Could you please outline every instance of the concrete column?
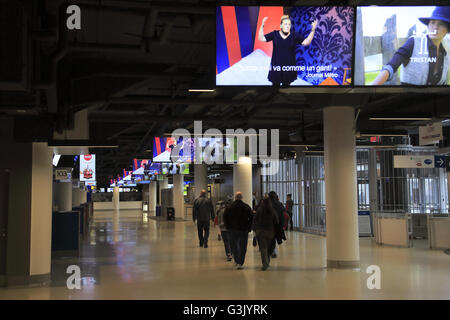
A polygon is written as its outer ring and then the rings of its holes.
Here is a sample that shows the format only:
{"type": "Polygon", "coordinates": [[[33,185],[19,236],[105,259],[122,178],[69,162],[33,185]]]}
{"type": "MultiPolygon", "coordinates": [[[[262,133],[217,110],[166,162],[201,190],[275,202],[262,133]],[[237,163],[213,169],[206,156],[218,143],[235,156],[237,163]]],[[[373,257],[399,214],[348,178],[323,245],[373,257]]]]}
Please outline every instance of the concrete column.
{"type": "Polygon", "coordinates": [[[162,194],[162,190],[164,189],[168,189],[168,178],[166,177],[164,177],[164,180],[160,181],[158,181],[159,185],[159,200],[158,204],[161,205],[162,194]]]}
{"type": "Polygon", "coordinates": [[[326,228],[327,244],[327,267],[332,268],[359,268],[359,250],[357,204],[356,154],[355,147],[354,120],[354,108],[345,106],[324,108],[324,134],[326,201],[326,218],[327,224],[326,228]]]}
{"type": "Polygon", "coordinates": [[[157,191],[157,182],[155,181],[151,181],[149,185],[148,200],[148,215],[150,216],[154,216],[156,215],[156,211],[157,191]]]}
{"type": "Polygon", "coordinates": [[[119,187],[114,187],[113,191],[113,195],[112,202],[113,210],[120,210],[120,198],[119,187]]]}
{"type": "Polygon", "coordinates": [[[54,185],[55,190],[54,195],[54,203],[57,210],[62,212],[71,211],[72,209],[72,204],[73,200],[72,196],[72,182],[56,182],[54,185]]]}
{"type": "Polygon", "coordinates": [[[80,205],[79,199],[78,192],[79,189],[77,188],[73,188],[72,186],[72,207],[76,207],[80,205]]]}
{"type": "Polygon", "coordinates": [[[32,162],[31,197],[31,218],[30,251],[30,277],[44,275],[50,274],[51,260],[52,211],[52,180],[53,169],[52,166],[52,152],[48,147],[47,143],[32,143],[32,162]]]}
{"type": "Polygon", "coordinates": [[[183,193],[184,181],[184,176],[182,175],[174,175],[173,178],[173,203],[175,210],[175,217],[184,218],[185,213],[184,206],[184,197],[183,193]]]}
{"type": "Polygon", "coordinates": [[[51,256],[52,212],[52,152],[48,147],[47,143],[13,143],[8,146],[8,142],[6,141],[5,149],[9,152],[7,159],[0,161],[2,167],[7,169],[10,176],[9,183],[9,194],[7,207],[8,221],[7,231],[8,237],[6,255],[6,274],[3,282],[8,286],[38,284],[44,284],[50,282],[51,256]]]}
{"type": "Polygon", "coordinates": [[[234,195],[238,191],[242,193],[243,197],[243,202],[247,203],[252,208],[252,161],[250,157],[239,157],[237,164],[234,164],[233,171],[233,191],[234,195]]]}
{"type": "Polygon", "coordinates": [[[72,207],[76,207],[87,202],[87,196],[86,192],[82,189],[78,188],[73,188],[72,191],[72,207]]]}
{"type": "Polygon", "coordinates": [[[208,171],[207,166],[206,164],[195,164],[194,167],[194,171],[195,195],[195,199],[199,197],[200,195],[201,190],[203,189],[207,190],[208,179],[207,175],[208,171]]]}
{"type": "Polygon", "coordinates": [[[0,196],[0,213],[3,232],[7,232],[7,241],[0,237],[0,263],[1,267],[0,280],[0,285],[12,286],[16,285],[45,284],[50,282],[51,258],[52,202],[52,153],[46,143],[19,143],[14,140],[13,129],[13,123],[6,118],[0,120],[0,135],[3,148],[9,154],[0,157],[0,170],[2,174],[2,196],[0,196]]]}

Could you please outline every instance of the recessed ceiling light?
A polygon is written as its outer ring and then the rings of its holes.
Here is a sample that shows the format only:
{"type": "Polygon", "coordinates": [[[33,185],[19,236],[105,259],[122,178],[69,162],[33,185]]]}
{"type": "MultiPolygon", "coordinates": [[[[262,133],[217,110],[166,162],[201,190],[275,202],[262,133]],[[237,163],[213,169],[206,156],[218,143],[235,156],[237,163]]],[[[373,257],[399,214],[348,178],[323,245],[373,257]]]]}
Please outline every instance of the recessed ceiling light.
{"type": "Polygon", "coordinates": [[[215,89],[188,89],[189,92],[215,92],[215,89]]]}

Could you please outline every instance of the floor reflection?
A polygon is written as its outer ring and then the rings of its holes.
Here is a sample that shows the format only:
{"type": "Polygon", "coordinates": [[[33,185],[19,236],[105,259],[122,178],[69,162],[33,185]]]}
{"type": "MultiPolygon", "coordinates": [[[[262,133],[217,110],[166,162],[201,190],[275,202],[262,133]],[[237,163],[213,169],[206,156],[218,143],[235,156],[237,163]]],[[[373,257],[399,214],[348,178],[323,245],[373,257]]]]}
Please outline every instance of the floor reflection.
{"type": "Polygon", "coordinates": [[[223,243],[217,237],[219,230],[211,225],[208,249],[199,247],[196,228],[192,221],[181,220],[167,221],[157,217],[149,217],[141,211],[123,210],[118,212],[102,211],[96,212],[88,230],[82,239],[79,256],[64,256],[52,259],[51,288],[13,289],[0,289],[0,299],[12,298],[21,299],[37,298],[50,299],[265,299],[450,299],[450,263],[449,256],[440,251],[426,249],[419,247],[410,249],[381,247],[376,245],[369,239],[360,240],[361,268],[359,272],[326,269],[326,239],[322,237],[294,232],[287,232],[288,240],[279,247],[279,257],[271,260],[271,267],[266,271],[260,271],[261,260],[258,248],[252,246],[252,237],[249,233],[249,243],[244,270],[235,270],[232,263],[226,261],[223,243]],[[364,272],[369,265],[379,265],[382,273],[381,290],[369,290],[365,284],[369,275],[364,272]],[[67,268],[71,265],[80,265],[82,290],[68,290],[66,286],[67,268]]]}

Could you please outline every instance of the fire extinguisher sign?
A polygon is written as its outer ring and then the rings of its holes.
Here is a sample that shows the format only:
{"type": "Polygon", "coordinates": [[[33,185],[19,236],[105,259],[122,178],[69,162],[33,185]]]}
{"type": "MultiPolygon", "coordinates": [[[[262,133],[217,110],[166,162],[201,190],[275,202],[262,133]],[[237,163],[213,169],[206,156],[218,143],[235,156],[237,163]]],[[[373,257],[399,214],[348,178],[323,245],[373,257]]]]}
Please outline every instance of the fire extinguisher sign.
{"type": "Polygon", "coordinates": [[[95,170],[95,155],[91,154],[89,155],[80,155],[80,181],[84,181],[87,182],[92,181],[96,181],[95,170]]]}

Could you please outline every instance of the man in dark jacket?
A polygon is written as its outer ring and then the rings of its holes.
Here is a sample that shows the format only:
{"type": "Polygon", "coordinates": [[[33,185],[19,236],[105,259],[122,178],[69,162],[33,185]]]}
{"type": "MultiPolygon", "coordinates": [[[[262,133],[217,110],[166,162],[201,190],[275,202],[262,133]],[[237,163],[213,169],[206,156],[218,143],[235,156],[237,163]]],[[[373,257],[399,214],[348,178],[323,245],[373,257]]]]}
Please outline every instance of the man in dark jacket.
{"type": "Polygon", "coordinates": [[[284,234],[283,228],[284,214],[284,207],[282,203],[278,200],[278,197],[275,191],[271,191],[270,193],[269,191],[269,197],[271,201],[272,208],[274,209],[277,214],[279,223],[278,224],[275,231],[275,239],[274,239],[271,247],[272,249],[272,257],[275,258],[277,257],[276,248],[276,242],[278,242],[278,244],[282,244],[282,239],[285,239],[284,234]]]}
{"type": "Polygon", "coordinates": [[[254,226],[256,231],[256,235],[258,242],[261,254],[262,265],[262,270],[266,270],[269,266],[270,261],[270,257],[272,253],[272,246],[275,236],[275,230],[278,226],[278,215],[273,209],[271,205],[270,199],[266,197],[258,208],[256,213],[254,217],[254,226]]]}
{"type": "Polygon", "coordinates": [[[206,190],[202,190],[200,196],[194,201],[193,210],[193,218],[194,224],[197,219],[198,236],[200,247],[204,246],[204,248],[208,248],[208,241],[210,225],[210,220],[214,220],[215,216],[214,209],[211,200],[206,197],[206,190]]]}
{"type": "Polygon", "coordinates": [[[242,201],[242,192],[237,192],[235,196],[235,200],[227,210],[224,215],[224,219],[225,225],[230,234],[230,243],[235,263],[237,269],[243,269],[243,266],[247,249],[248,238],[248,234],[251,230],[253,217],[251,207],[242,201]]]}

